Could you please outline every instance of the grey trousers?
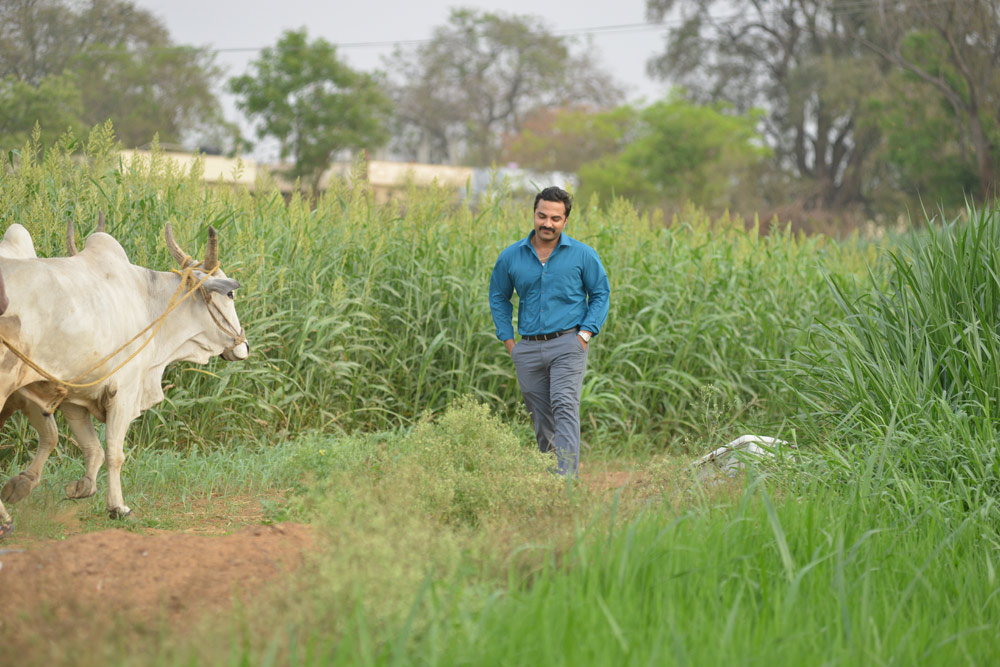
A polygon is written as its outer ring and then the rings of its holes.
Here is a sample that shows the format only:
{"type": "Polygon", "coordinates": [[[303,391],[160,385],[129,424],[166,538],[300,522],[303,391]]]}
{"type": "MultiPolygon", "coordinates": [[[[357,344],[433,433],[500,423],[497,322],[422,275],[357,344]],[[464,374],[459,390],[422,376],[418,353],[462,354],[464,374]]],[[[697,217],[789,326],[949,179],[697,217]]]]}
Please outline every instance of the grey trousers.
{"type": "Polygon", "coordinates": [[[544,453],[554,449],[557,457],[559,474],[577,477],[580,455],[580,402],[589,349],[585,350],[581,339],[576,334],[568,333],[547,341],[520,340],[514,347],[512,356],[524,402],[531,416],[539,449],[544,453]]]}

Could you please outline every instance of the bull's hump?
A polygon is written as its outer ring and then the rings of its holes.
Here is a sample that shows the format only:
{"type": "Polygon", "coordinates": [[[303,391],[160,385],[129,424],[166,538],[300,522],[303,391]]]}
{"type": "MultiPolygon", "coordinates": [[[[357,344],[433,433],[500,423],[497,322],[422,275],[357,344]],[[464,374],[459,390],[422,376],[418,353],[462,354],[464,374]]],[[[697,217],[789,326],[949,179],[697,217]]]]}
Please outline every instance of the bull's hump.
{"type": "Polygon", "coordinates": [[[102,260],[111,259],[120,260],[130,264],[127,254],[117,240],[107,233],[97,232],[88,237],[85,247],[80,255],[92,256],[102,260]]]}
{"type": "Polygon", "coordinates": [[[27,229],[18,223],[15,223],[10,225],[4,235],[3,240],[0,244],[0,257],[13,258],[32,258],[37,256],[33,245],[33,241],[27,229]]]}

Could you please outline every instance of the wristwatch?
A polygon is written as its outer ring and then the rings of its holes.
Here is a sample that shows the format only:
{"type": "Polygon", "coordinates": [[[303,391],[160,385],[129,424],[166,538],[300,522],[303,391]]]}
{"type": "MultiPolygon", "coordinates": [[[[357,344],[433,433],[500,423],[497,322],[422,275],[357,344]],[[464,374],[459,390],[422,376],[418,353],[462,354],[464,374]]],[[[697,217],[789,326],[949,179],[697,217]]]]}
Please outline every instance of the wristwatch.
{"type": "Polygon", "coordinates": [[[592,335],[590,332],[584,331],[579,331],[578,334],[579,337],[582,338],[585,343],[589,343],[590,339],[591,339],[592,335]]]}

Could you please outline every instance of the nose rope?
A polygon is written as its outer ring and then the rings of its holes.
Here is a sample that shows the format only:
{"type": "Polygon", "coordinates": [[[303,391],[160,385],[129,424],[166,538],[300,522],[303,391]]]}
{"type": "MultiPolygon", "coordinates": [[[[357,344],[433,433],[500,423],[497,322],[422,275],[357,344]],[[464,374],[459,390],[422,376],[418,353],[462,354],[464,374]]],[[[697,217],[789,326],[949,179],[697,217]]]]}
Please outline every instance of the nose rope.
{"type": "MultiPolygon", "coordinates": [[[[208,312],[216,326],[225,334],[233,338],[235,342],[223,349],[223,354],[230,352],[247,341],[245,330],[241,327],[238,331],[228,320],[223,312],[212,300],[208,292],[204,287],[204,279],[195,285],[204,300],[208,312]]],[[[173,269],[172,271],[182,276],[182,284],[189,280],[194,280],[192,273],[194,268],[199,267],[204,271],[204,262],[196,262],[186,254],[181,263],[182,270],[173,269]]],[[[215,268],[208,272],[208,275],[214,274],[219,268],[218,263],[215,268]]]]}
{"type": "Polygon", "coordinates": [[[234,339],[234,343],[224,349],[224,353],[233,351],[237,347],[246,342],[245,330],[241,327],[238,331],[232,325],[218,306],[211,300],[209,295],[205,289],[201,286],[200,290],[203,298],[205,300],[208,312],[213,321],[220,330],[234,339]]]}

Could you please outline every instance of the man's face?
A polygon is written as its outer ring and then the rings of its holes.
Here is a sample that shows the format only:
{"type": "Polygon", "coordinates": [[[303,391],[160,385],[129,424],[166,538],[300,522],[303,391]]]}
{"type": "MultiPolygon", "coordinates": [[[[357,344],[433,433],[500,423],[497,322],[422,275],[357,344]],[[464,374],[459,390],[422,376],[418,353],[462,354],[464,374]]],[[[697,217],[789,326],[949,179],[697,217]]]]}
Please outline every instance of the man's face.
{"type": "Polygon", "coordinates": [[[565,213],[565,203],[556,201],[540,200],[534,212],[534,227],[537,238],[543,242],[549,242],[558,238],[566,224],[567,220],[565,213]]]}

